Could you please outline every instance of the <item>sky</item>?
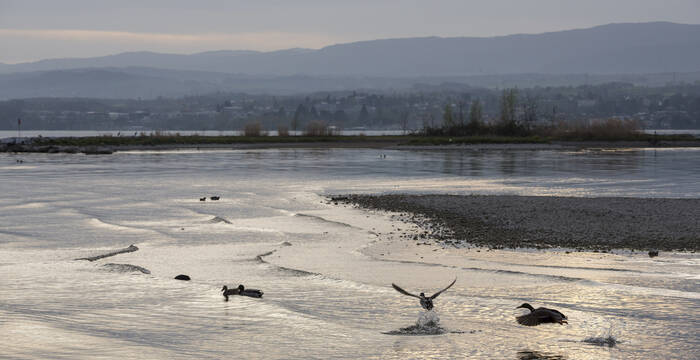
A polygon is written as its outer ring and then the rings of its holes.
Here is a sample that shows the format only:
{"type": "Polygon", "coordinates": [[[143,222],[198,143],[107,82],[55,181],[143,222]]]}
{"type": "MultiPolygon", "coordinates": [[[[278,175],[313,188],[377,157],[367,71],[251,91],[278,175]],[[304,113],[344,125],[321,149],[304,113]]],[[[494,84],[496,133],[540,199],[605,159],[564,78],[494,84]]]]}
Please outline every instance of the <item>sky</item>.
{"type": "Polygon", "coordinates": [[[609,23],[663,21],[700,25],[700,0],[345,0],[196,0],[0,0],[0,63],[16,63],[51,58],[100,56],[130,51],[149,51],[184,54],[216,50],[253,50],[266,51],[291,48],[320,48],[332,44],[373,39],[434,36],[469,36],[482,37],[523,33],[536,33],[590,27],[609,23]]]}

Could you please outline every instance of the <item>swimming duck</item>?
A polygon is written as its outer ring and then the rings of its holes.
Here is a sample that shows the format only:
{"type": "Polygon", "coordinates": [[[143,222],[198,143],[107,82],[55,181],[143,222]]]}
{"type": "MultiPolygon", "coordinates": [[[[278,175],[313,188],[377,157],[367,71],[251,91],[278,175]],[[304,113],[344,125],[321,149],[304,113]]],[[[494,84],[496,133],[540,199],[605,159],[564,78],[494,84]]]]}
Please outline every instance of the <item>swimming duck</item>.
{"type": "Polygon", "coordinates": [[[198,199],[200,200],[198,201],[206,201],[206,197],[202,197],[198,199]]]}
{"type": "Polygon", "coordinates": [[[420,303],[423,308],[427,310],[432,310],[434,306],[432,301],[442,293],[448,289],[456,283],[456,277],[455,280],[445,288],[441,290],[429,297],[426,297],[424,293],[421,292],[419,296],[409,293],[401,288],[397,284],[392,283],[392,287],[396,290],[402,294],[420,299],[420,303]]]}
{"type": "Polygon", "coordinates": [[[529,326],[535,326],[546,323],[557,323],[562,324],[567,323],[567,317],[559,311],[542,307],[535,309],[528,303],[524,303],[515,309],[522,308],[526,308],[530,310],[530,313],[516,317],[517,322],[522,325],[529,326]]]}
{"type": "Polygon", "coordinates": [[[225,301],[228,301],[228,297],[232,295],[238,295],[252,297],[256,298],[260,298],[264,295],[263,291],[255,289],[245,289],[244,285],[240,285],[234,289],[229,289],[225,284],[222,289],[223,295],[225,297],[225,301]]]}
{"type": "Polygon", "coordinates": [[[220,196],[211,196],[210,199],[214,201],[220,200],[220,196]]]}

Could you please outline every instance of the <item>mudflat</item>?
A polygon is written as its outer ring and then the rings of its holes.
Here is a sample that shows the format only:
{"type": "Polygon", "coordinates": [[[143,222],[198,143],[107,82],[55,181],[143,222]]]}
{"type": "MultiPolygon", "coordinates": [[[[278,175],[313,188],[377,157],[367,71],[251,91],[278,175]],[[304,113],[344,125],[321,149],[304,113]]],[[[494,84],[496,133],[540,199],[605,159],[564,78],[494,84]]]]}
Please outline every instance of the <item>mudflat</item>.
{"type": "Polygon", "coordinates": [[[464,245],[468,244],[493,248],[547,248],[558,247],[585,250],[601,250],[620,249],[649,250],[654,249],[696,251],[700,250],[700,199],[636,198],[594,198],[487,195],[351,195],[341,197],[342,201],[363,207],[401,213],[427,230],[422,235],[414,236],[414,240],[433,239],[455,245],[464,245]]]}

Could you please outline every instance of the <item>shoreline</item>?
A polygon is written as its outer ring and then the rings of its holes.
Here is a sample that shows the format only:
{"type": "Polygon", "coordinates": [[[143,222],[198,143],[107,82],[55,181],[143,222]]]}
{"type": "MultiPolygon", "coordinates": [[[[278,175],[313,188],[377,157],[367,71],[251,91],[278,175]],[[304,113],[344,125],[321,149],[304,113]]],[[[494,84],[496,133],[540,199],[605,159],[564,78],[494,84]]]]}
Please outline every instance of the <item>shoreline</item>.
{"type": "Polygon", "coordinates": [[[446,150],[469,151],[507,150],[614,149],[674,148],[700,148],[700,140],[677,140],[656,142],[623,140],[617,141],[565,141],[561,140],[553,141],[519,139],[471,139],[467,141],[440,144],[418,143],[407,137],[375,137],[323,137],[315,139],[306,138],[293,140],[268,138],[263,140],[246,138],[228,142],[160,142],[157,138],[151,143],[144,139],[144,143],[118,143],[115,138],[103,143],[94,139],[82,146],[79,141],[72,138],[41,139],[27,143],[0,143],[0,153],[81,153],[91,155],[100,155],[123,151],[164,151],[197,149],[198,150],[284,149],[295,148],[360,148],[398,150],[446,150]]]}
{"type": "Polygon", "coordinates": [[[401,234],[404,239],[422,245],[432,240],[448,246],[461,247],[485,247],[491,249],[505,249],[531,248],[540,249],[567,248],[582,251],[610,251],[614,249],[680,251],[700,251],[700,199],[590,198],[518,196],[504,195],[347,195],[331,197],[333,203],[344,203],[367,209],[398,213],[400,219],[417,225],[422,231],[415,235],[401,234]]]}

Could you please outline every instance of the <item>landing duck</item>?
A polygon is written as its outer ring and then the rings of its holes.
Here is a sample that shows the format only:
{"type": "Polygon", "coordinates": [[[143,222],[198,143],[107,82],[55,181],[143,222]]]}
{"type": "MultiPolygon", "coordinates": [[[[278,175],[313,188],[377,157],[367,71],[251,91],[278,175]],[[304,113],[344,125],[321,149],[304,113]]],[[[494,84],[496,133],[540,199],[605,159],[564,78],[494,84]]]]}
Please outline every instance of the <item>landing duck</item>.
{"type": "Polygon", "coordinates": [[[568,324],[566,316],[557,310],[542,307],[535,309],[528,303],[524,303],[515,309],[522,308],[530,309],[530,313],[516,317],[517,322],[522,325],[529,326],[536,326],[542,324],[549,323],[568,324]]]}
{"type": "Polygon", "coordinates": [[[429,297],[426,297],[424,293],[422,292],[418,295],[411,294],[392,282],[392,287],[400,293],[409,296],[417,298],[420,300],[420,303],[423,308],[429,311],[434,308],[433,300],[439,296],[442,293],[448,289],[456,283],[456,277],[452,283],[445,288],[441,290],[429,297]]]}

